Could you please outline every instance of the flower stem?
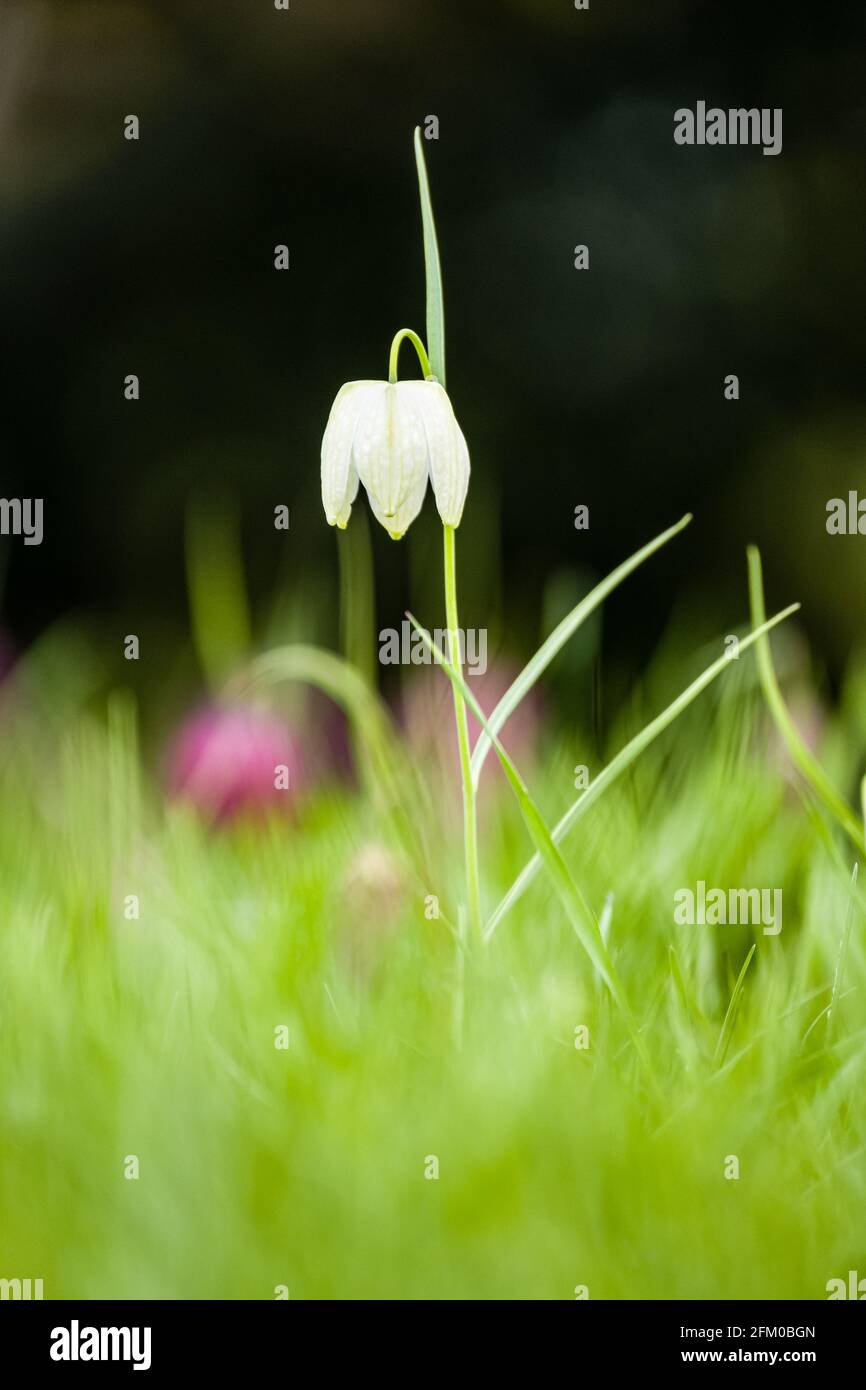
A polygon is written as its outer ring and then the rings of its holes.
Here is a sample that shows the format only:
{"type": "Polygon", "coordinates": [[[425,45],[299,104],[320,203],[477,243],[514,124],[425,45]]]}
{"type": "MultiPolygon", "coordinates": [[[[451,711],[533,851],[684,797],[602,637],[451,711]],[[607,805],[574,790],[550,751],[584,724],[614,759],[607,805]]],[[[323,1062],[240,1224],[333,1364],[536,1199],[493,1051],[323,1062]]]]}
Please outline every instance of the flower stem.
{"type": "MultiPolygon", "coordinates": [[[[476,798],[471,772],[471,756],[467,712],[463,694],[455,684],[453,689],[463,794],[464,840],[465,869],[471,926],[476,939],[480,939],[482,929],[478,860],[476,798]]],[[[444,540],[444,571],[447,625],[450,663],[462,674],[457,596],[455,528],[446,524],[443,528],[444,540]]]]}
{"type": "Polygon", "coordinates": [[[398,359],[400,348],[404,339],[408,339],[415,349],[423,373],[426,380],[434,379],[426,349],[421,339],[413,330],[404,328],[398,331],[395,335],[392,342],[389,360],[389,383],[395,384],[398,378],[397,373],[398,359]]]}

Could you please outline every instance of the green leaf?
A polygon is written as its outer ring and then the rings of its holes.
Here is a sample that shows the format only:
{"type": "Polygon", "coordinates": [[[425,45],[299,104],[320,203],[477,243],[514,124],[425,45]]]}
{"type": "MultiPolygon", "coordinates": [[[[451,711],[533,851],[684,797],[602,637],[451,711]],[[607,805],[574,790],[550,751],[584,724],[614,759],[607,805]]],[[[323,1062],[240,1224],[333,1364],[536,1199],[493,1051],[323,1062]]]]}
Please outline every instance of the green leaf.
{"type": "MultiPolygon", "coordinates": [[[[627,769],[635,760],[692,702],[710,683],[730,665],[731,658],[726,654],[712,664],[618,753],[576,801],[557,824],[552,833],[555,842],[559,843],[595,802],[627,769]]],[[[485,939],[489,939],[502,919],[520,898],[533,880],[541,864],[540,856],[536,855],[524,868],[502,899],[485,927],[485,939]]],[[[740,653],[759,640],[761,636],[798,610],[800,605],[793,604],[739,642],[740,653]]]]}
{"type": "Polygon", "coordinates": [[[422,218],[426,283],[426,344],[433,374],[444,387],[446,383],[445,364],[444,307],[441,270],[437,238],[420,128],[416,126],[414,134],[414,144],[422,218]]]}
{"type": "MultiPolygon", "coordinates": [[[[767,705],[795,766],[815,795],[837,820],[860,852],[864,852],[864,838],[863,827],[848,805],[835,789],[820,764],[802,740],[783,698],[774,667],[768,639],[764,636],[758,641],[757,654],[760,679],[767,705]]],[[[750,546],[747,551],[752,622],[755,628],[764,622],[765,608],[760,552],[756,546],[750,546]]]]}
{"type": "MultiPolygon", "coordinates": [[[[560,650],[581,625],[615,588],[647,559],[684,529],[692,520],[691,514],[686,514],[680,521],[656,537],[615,569],[571,610],[548,637],[502,697],[489,718],[490,729],[497,734],[560,650]]],[[[483,766],[491,747],[491,740],[483,730],[477,740],[472,757],[473,784],[477,788],[483,766]]]]}

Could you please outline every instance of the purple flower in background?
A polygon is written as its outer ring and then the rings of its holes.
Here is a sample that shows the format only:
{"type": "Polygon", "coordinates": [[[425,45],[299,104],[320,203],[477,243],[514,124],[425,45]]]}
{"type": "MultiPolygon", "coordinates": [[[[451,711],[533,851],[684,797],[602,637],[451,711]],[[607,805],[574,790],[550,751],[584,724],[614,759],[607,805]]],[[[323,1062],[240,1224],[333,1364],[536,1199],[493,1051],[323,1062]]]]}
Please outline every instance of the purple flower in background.
{"type": "Polygon", "coordinates": [[[252,705],[210,705],[192,715],[181,727],[171,747],[169,761],[169,790],[173,797],[190,802],[209,819],[219,823],[243,815],[258,815],[291,807],[305,778],[301,738],[277,715],[252,705]]]}

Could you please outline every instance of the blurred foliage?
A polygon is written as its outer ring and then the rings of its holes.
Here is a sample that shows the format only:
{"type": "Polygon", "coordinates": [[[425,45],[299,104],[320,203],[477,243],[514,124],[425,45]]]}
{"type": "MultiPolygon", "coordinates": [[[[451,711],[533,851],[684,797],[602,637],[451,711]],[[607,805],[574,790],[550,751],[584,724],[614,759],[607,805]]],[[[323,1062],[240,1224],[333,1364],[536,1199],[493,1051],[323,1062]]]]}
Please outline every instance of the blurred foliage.
{"type": "MultiPolygon", "coordinates": [[[[647,1093],[623,1024],[541,878],[482,948],[458,945],[444,918],[462,889],[456,813],[428,819],[437,848],[433,878],[418,885],[372,801],[335,783],[306,797],[298,817],[211,831],[182,805],[164,815],[158,790],[140,771],[135,700],[115,695],[94,719],[81,684],[39,697],[39,671],[27,661],[4,691],[0,783],[0,1264],[6,1276],[43,1277],[46,1298],[270,1298],[284,1284],[293,1299],[572,1299],[578,1284],[596,1298],[823,1299],[827,1282],[861,1266],[864,1243],[864,908],[830,828],[793,793],[781,749],[766,720],[751,658],[744,656],[604,798],[562,848],[591,904],[609,904],[609,941],[659,1078],[659,1095],[647,1093]],[[698,882],[782,889],[783,930],[676,925],[673,894],[698,882]],[[756,947],[733,1017],[724,1020],[749,948],[756,947]],[[426,916],[427,893],[439,895],[443,917],[426,916]],[[739,1180],[725,1180],[731,1154],[739,1158],[739,1180]],[[124,911],[130,893],[140,897],[137,920],[124,911]],[[424,1179],[432,1155],[439,1161],[438,1182],[424,1179]],[[138,1180],[125,1179],[130,1154],[138,1159],[138,1180]]],[[[532,849],[503,783],[482,817],[486,907],[491,907],[532,849]]],[[[832,724],[809,687],[802,691],[840,786],[852,792],[864,706],[861,669],[832,724]]],[[[596,751],[577,734],[550,743],[533,777],[552,816],[571,800],[574,761],[596,765],[596,751]]],[[[614,723],[606,751],[617,749],[683,681],[682,662],[668,652],[614,723]]]]}

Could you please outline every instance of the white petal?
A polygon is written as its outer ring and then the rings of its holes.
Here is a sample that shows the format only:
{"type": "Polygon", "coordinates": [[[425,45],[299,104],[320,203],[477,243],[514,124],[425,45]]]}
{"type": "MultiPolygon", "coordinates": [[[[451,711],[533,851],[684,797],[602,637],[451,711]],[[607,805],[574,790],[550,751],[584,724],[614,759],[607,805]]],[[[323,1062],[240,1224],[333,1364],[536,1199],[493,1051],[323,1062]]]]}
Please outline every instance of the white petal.
{"type": "Polygon", "coordinates": [[[405,397],[404,384],[379,383],[379,392],[365,396],[352,448],[352,460],[367,491],[373,513],[394,539],[402,536],[420,510],[427,484],[428,470],[428,449],[423,420],[418,409],[405,397]]]}
{"type": "Polygon", "coordinates": [[[378,387],[381,383],[353,382],[343,386],[334,401],[322,441],[321,458],[321,479],[323,504],[328,524],[345,528],[360,484],[357,473],[352,461],[352,442],[363,408],[367,387],[378,387]]]}
{"type": "Polygon", "coordinates": [[[428,479],[426,467],[414,476],[409,491],[400,498],[394,510],[386,514],[380,506],[374,494],[367,492],[371,509],[379,522],[388,532],[392,539],[400,539],[420,512],[427,488],[428,479]]]}
{"type": "Polygon", "coordinates": [[[400,388],[421,416],[427,442],[429,470],[438,510],[443,523],[457,527],[461,519],[469,482],[470,470],[468,447],[455,417],[448,395],[438,382],[401,382],[400,388]]]}

